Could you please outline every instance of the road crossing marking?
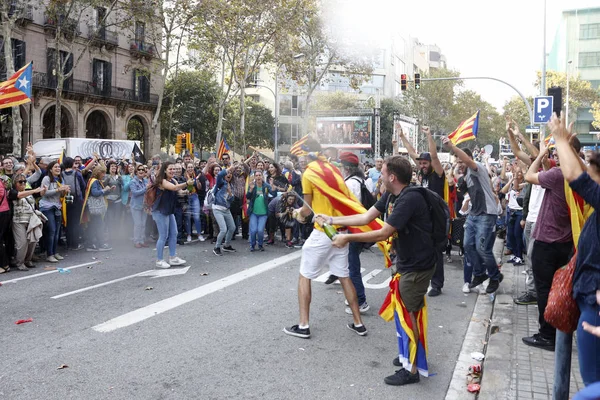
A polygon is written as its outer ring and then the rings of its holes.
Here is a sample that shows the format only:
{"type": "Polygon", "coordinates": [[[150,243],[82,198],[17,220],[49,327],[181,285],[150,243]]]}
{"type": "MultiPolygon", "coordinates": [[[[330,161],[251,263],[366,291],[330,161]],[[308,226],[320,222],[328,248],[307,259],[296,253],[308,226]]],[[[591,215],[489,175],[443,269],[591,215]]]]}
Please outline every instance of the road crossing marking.
{"type": "Polygon", "coordinates": [[[302,251],[297,251],[287,255],[271,260],[248,269],[193,289],[122,315],[91,328],[95,331],[105,333],[132,325],[195,300],[233,285],[242,281],[260,274],[300,258],[302,251]]]}
{"type": "Polygon", "coordinates": [[[69,292],[51,297],[53,299],[57,299],[65,297],[90,290],[100,287],[106,286],[110,284],[122,281],[148,273],[155,270],[148,270],[133,275],[127,276],[109,281],[98,284],[91,286],[79,289],[69,292]]]}
{"type": "MultiPolygon", "coordinates": [[[[19,281],[38,277],[50,274],[56,273],[59,271],[57,270],[51,270],[53,271],[49,271],[17,278],[10,280],[0,282],[0,284],[13,283],[19,281]]],[[[102,261],[95,261],[91,262],[77,265],[70,267],[62,268],[65,270],[70,270],[83,267],[92,265],[100,263],[102,261]]]]}
{"type": "MultiPolygon", "coordinates": [[[[377,284],[369,283],[370,280],[383,271],[380,269],[375,269],[370,272],[362,277],[363,281],[364,287],[368,289],[381,289],[388,288],[392,277],[388,277],[384,282],[377,284]]],[[[324,283],[330,275],[330,272],[326,272],[314,280],[316,282],[324,283]]],[[[335,280],[334,284],[340,284],[339,280],[335,280]]],[[[361,273],[364,273],[365,268],[361,268],[361,273]]]]}

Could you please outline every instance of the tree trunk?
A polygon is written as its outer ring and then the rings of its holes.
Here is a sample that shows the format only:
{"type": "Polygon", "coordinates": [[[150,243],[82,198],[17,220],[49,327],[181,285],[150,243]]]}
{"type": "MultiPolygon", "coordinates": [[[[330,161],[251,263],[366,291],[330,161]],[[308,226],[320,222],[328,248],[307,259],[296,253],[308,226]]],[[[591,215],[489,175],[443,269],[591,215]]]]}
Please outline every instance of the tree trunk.
{"type": "MultiPolygon", "coordinates": [[[[15,73],[13,65],[11,34],[15,23],[10,18],[3,23],[2,24],[2,34],[4,38],[4,50],[7,79],[15,73]]],[[[22,119],[20,113],[20,106],[12,107],[12,133],[13,131],[12,154],[19,158],[22,154],[22,119]]],[[[4,20],[7,16],[3,15],[4,20]]]]}

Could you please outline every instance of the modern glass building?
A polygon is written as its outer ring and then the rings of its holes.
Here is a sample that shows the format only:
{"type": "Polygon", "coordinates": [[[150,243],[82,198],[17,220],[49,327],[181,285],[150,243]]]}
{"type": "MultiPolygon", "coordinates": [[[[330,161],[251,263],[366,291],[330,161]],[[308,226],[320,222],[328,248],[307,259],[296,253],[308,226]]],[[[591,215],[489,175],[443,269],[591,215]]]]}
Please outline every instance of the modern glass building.
{"type": "MultiPolygon", "coordinates": [[[[548,56],[548,70],[553,70],[561,72],[566,72],[571,76],[579,75],[580,79],[589,81],[595,89],[599,89],[600,85],[600,8],[585,8],[563,11],[561,21],[556,31],[551,51],[548,56]]],[[[590,134],[590,132],[599,131],[591,126],[593,119],[589,107],[582,107],[577,110],[576,114],[577,120],[575,128],[583,144],[588,145],[595,145],[600,144],[596,134],[590,134]]],[[[574,109],[569,115],[574,116],[574,109]]],[[[563,91],[563,97],[567,95],[563,91]]]]}

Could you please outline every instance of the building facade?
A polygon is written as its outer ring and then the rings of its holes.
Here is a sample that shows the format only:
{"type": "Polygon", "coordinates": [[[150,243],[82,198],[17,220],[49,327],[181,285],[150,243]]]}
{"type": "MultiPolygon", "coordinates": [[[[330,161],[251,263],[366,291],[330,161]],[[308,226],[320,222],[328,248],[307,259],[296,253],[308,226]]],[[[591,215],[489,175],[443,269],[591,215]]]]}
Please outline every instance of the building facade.
{"type": "MultiPolygon", "coordinates": [[[[50,14],[43,4],[37,7],[25,6],[12,34],[13,54],[15,70],[32,61],[34,66],[32,102],[20,107],[23,121],[23,143],[58,137],[141,140],[144,152],[150,154],[158,152],[160,147],[160,130],[153,136],[151,127],[162,85],[160,77],[160,40],[145,23],[125,14],[123,10],[114,10],[111,14],[105,7],[95,7],[73,16],[50,14]],[[56,70],[66,64],[65,73],[73,69],[73,74],[64,81],[62,89],[60,134],[55,133],[56,92],[58,78],[56,70]],[[60,26],[61,39],[58,47],[56,37],[60,26]]],[[[2,130],[1,150],[4,155],[12,134],[9,109],[5,109],[1,118],[2,130]]]]}
{"type": "MultiPolygon", "coordinates": [[[[548,69],[566,73],[570,76],[578,75],[580,79],[589,81],[595,89],[600,89],[600,7],[564,11],[553,42],[551,51],[548,56],[548,69]]],[[[589,133],[595,131],[591,125],[593,118],[589,107],[582,107],[576,111],[576,124],[575,129],[582,143],[587,145],[598,144],[597,136],[589,133]]],[[[569,112],[571,118],[575,113],[569,112]]],[[[567,94],[563,92],[563,100],[567,94]]]]}

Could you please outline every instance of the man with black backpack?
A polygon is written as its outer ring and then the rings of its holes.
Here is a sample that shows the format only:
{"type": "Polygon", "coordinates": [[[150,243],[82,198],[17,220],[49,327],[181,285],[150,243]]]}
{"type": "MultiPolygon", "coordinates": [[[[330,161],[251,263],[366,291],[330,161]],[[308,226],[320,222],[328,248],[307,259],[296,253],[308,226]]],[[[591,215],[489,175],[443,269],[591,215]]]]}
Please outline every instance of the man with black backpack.
{"type": "Polygon", "coordinates": [[[425,354],[417,355],[418,351],[425,351],[426,332],[419,332],[419,326],[424,324],[416,322],[425,304],[424,298],[430,281],[434,274],[438,258],[443,255],[437,249],[439,237],[443,239],[447,229],[447,221],[440,220],[439,216],[448,213],[443,208],[444,202],[433,192],[417,187],[409,187],[412,176],[412,167],[406,158],[399,156],[393,156],[386,159],[382,167],[381,178],[387,192],[365,214],[344,217],[316,216],[331,224],[350,226],[364,226],[385,213],[387,217],[382,229],[364,233],[335,235],[332,246],[341,247],[353,242],[376,242],[393,238],[392,244],[396,254],[396,271],[400,274],[398,288],[402,303],[410,317],[413,338],[419,338],[419,350],[402,361],[394,358],[394,366],[405,366],[383,380],[388,385],[402,385],[420,382],[419,372],[424,371],[420,360],[424,360],[425,354]]]}
{"type": "MultiPolygon", "coordinates": [[[[429,127],[425,126],[422,129],[428,138],[429,152],[425,152],[418,155],[400,128],[400,137],[409,154],[418,167],[418,177],[417,184],[434,192],[443,199],[446,185],[446,177],[444,169],[437,155],[437,148],[429,127]]],[[[431,282],[431,288],[428,294],[431,297],[440,296],[444,283],[444,258],[440,257],[436,266],[436,270],[431,282]]],[[[446,246],[440,251],[444,252],[446,246]]],[[[451,258],[447,261],[451,262],[451,258]]]]}

